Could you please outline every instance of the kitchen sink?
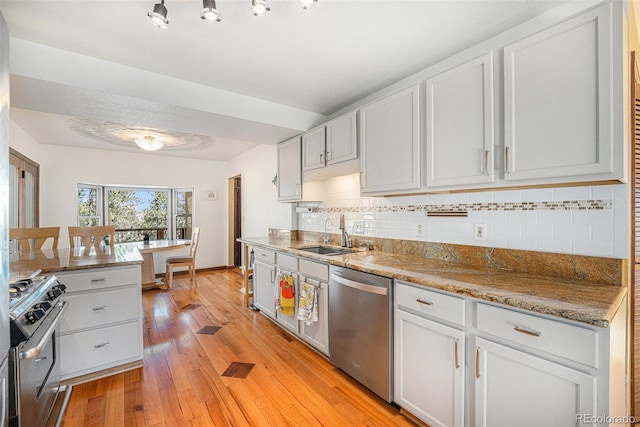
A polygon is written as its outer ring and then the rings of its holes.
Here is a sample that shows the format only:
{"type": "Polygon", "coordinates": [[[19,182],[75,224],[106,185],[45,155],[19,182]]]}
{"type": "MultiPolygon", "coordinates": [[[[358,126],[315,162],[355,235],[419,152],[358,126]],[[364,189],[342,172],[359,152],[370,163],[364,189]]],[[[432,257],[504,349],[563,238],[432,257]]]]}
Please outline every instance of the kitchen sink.
{"type": "Polygon", "coordinates": [[[349,254],[355,252],[355,250],[350,248],[343,248],[327,246],[313,246],[311,247],[299,248],[295,248],[295,249],[306,252],[324,255],[330,256],[334,255],[338,255],[349,254]]]}

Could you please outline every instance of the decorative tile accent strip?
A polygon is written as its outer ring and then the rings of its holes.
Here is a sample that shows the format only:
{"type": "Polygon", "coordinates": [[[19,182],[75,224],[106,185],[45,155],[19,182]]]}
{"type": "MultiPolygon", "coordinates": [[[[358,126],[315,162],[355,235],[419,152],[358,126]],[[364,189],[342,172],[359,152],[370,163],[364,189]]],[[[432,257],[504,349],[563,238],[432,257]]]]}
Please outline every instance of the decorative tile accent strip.
{"type": "Polygon", "coordinates": [[[566,200],[564,201],[515,202],[466,203],[454,204],[436,204],[392,206],[350,207],[338,207],[324,208],[318,207],[312,208],[312,212],[333,213],[384,212],[409,212],[418,211],[441,212],[465,212],[470,210],[481,211],[523,211],[546,210],[604,210],[613,208],[613,200],[566,200]]]}

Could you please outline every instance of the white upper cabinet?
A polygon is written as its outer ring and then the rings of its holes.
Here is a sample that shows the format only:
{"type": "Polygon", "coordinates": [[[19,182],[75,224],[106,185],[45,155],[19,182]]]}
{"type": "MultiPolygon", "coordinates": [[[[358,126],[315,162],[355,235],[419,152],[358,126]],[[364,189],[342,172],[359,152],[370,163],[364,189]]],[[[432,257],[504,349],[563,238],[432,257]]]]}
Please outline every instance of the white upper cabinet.
{"type": "Polygon", "coordinates": [[[374,102],[360,109],[361,167],[361,193],[379,195],[404,193],[421,189],[421,168],[419,100],[419,84],[374,102]]]}
{"type": "Polygon", "coordinates": [[[325,126],[309,131],[302,135],[302,160],[303,158],[302,170],[305,171],[321,168],[325,166],[326,162],[325,133],[325,126]]]}
{"type": "Polygon", "coordinates": [[[494,124],[493,54],[489,53],[426,80],[426,107],[427,187],[437,187],[492,182],[494,178],[493,167],[494,124]]]}
{"type": "Polygon", "coordinates": [[[293,201],[300,200],[302,196],[301,150],[300,137],[296,137],[279,144],[278,149],[277,175],[278,177],[278,201],[293,201]]]}
{"type": "Polygon", "coordinates": [[[330,165],[350,160],[357,159],[358,155],[358,145],[356,127],[356,113],[355,111],[331,121],[326,124],[326,159],[327,165],[330,165]]]}
{"type": "Polygon", "coordinates": [[[614,173],[612,122],[613,70],[612,33],[610,18],[610,5],[608,4],[520,40],[504,48],[505,143],[505,181],[555,178],[555,183],[579,181],[581,176],[610,174],[614,173]]]}

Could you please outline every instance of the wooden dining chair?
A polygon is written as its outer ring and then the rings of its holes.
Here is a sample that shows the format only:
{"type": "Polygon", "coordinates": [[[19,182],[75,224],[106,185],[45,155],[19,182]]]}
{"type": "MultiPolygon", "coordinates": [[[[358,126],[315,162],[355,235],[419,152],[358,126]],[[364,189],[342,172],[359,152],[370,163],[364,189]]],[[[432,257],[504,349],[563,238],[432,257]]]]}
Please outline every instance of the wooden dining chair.
{"type": "Polygon", "coordinates": [[[113,249],[115,242],[115,226],[69,226],[68,229],[70,248],[74,248],[77,246],[83,246],[88,249],[92,246],[98,247],[105,237],[109,235],[109,246],[113,249]],[[79,244],[75,245],[77,241],[79,244]]]}
{"type": "Polygon", "coordinates": [[[16,240],[21,252],[30,252],[41,249],[49,239],[53,239],[51,249],[57,249],[60,227],[42,227],[40,228],[11,228],[9,231],[9,240],[16,240]]]}
{"type": "Polygon", "coordinates": [[[194,227],[192,231],[191,241],[189,249],[189,254],[186,256],[182,256],[168,257],[166,260],[166,288],[171,290],[173,281],[173,272],[175,267],[188,267],[190,282],[197,287],[195,264],[196,253],[199,241],[199,237],[200,231],[199,227],[194,227]]]}

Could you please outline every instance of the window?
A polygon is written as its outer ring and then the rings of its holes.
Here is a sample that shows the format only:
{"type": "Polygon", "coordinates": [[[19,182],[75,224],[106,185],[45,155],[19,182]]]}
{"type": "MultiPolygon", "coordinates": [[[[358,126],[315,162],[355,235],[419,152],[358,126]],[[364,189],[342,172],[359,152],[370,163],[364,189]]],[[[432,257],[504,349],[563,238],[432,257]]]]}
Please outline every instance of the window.
{"type": "Polygon", "coordinates": [[[78,195],[77,199],[78,209],[78,226],[95,226],[102,225],[102,188],[95,186],[78,186],[78,195]]]}
{"type": "Polygon", "coordinates": [[[78,184],[78,222],[79,226],[98,225],[114,225],[116,229],[116,242],[124,242],[141,241],[147,234],[151,240],[164,239],[187,239],[191,236],[193,208],[193,190],[189,189],[114,187],[78,184]]]}

